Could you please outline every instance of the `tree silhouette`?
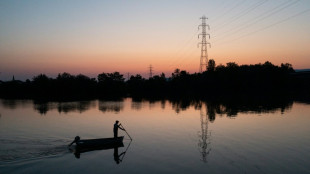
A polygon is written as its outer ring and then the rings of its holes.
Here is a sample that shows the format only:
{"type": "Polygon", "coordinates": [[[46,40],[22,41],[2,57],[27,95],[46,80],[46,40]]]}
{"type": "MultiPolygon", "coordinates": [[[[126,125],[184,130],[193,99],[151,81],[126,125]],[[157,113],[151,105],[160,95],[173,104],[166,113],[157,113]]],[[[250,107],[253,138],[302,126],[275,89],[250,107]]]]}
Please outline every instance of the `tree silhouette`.
{"type": "Polygon", "coordinates": [[[125,81],[124,83],[125,78],[123,78],[123,75],[118,72],[113,72],[115,73],[102,73],[98,75],[98,93],[97,93],[100,98],[105,97],[114,98],[118,98],[125,95],[126,94],[125,81]]]}
{"type": "Polygon", "coordinates": [[[211,72],[215,71],[216,65],[214,60],[212,59],[211,58],[208,62],[207,71],[213,71],[211,72]]]}
{"type": "Polygon", "coordinates": [[[310,73],[295,72],[291,64],[287,63],[283,63],[279,66],[274,65],[268,61],[262,64],[246,65],[239,65],[234,62],[229,62],[225,65],[219,64],[217,67],[214,60],[210,59],[208,63],[208,71],[191,74],[185,70],[175,69],[168,79],[164,73],[154,76],[148,79],[143,78],[140,74],[133,75],[125,82],[123,75],[118,72],[98,74],[97,79],[88,77],[82,74],[72,75],[66,72],[58,74],[57,78],[51,78],[44,74],[40,74],[25,82],[17,80],[13,80],[0,83],[0,98],[29,98],[41,100],[67,100],[103,98],[120,98],[129,96],[137,99],[142,98],[154,98],[160,99],[173,98],[178,99],[182,98],[193,99],[197,98],[202,99],[206,98],[211,99],[236,98],[244,96],[252,97],[275,96],[287,95],[305,100],[310,97],[310,73]]]}

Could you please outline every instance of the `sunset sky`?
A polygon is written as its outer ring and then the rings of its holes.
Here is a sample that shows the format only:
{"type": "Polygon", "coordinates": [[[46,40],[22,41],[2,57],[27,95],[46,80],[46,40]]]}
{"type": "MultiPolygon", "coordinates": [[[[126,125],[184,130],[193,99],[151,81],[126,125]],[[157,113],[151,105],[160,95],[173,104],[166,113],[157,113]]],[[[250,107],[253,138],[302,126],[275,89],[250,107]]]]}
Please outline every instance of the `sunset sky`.
{"type": "Polygon", "coordinates": [[[210,42],[212,47],[208,49],[209,59],[214,59],[217,65],[229,62],[235,62],[239,64],[254,64],[269,61],[277,65],[288,62],[292,64],[295,69],[303,69],[310,68],[310,0],[191,0],[156,0],[93,1],[29,0],[25,1],[7,0],[0,0],[0,80],[10,80],[14,74],[15,79],[24,80],[42,73],[54,78],[58,73],[67,72],[75,75],[81,73],[91,77],[96,77],[99,73],[119,71],[123,74],[141,74],[147,78],[149,65],[153,65],[154,75],[163,72],[169,77],[175,68],[185,69],[191,73],[198,72],[200,59],[200,48],[197,48],[198,38],[198,25],[202,22],[199,18],[203,15],[209,18],[207,22],[210,26],[209,32],[211,36],[210,42]]]}

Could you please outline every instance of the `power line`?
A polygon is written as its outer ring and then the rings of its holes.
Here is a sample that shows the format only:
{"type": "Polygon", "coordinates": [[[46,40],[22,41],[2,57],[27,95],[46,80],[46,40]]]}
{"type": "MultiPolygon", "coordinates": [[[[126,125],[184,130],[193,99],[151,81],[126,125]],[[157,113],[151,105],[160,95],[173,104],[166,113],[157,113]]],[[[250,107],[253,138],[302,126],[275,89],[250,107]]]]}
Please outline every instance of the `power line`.
{"type": "Polygon", "coordinates": [[[187,50],[186,54],[184,51],[184,54],[177,59],[172,66],[169,67],[172,67],[173,66],[182,64],[184,61],[185,60],[191,55],[192,55],[192,53],[196,51],[196,48],[195,47],[197,43],[195,43],[190,46],[192,47],[188,47],[191,49],[187,49],[187,50]]]}
{"type": "Polygon", "coordinates": [[[280,12],[285,9],[299,2],[299,0],[296,0],[291,3],[287,4],[287,3],[291,1],[288,1],[282,4],[281,5],[274,8],[270,11],[264,15],[260,15],[260,17],[256,18],[256,20],[251,19],[252,22],[248,23],[246,23],[240,27],[235,29],[236,30],[231,30],[234,32],[225,32],[229,34],[223,35],[221,36],[223,37],[218,37],[221,39],[214,41],[217,42],[223,38],[224,38],[228,35],[230,35],[238,33],[238,32],[243,30],[263,20],[269,17],[270,17],[275,14],[280,12]]]}
{"type": "MultiPolygon", "coordinates": [[[[198,30],[195,30],[194,34],[193,34],[183,47],[182,47],[176,51],[174,58],[171,56],[168,58],[166,58],[170,60],[170,62],[168,64],[170,68],[174,66],[180,62],[180,61],[182,62],[185,60],[183,59],[189,56],[184,54],[187,54],[184,52],[186,52],[192,48],[194,47],[189,47],[190,42],[191,42],[198,32],[198,30]],[[180,56],[177,54],[181,54],[182,52],[182,55],[180,56]],[[184,57],[182,58],[180,60],[180,57],[184,57]]],[[[228,2],[226,1],[222,2],[221,1],[220,5],[215,8],[212,9],[215,11],[216,11],[222,7],[226,6],[230,6],[230,4],[225,2],[228,2]]],[[[191,53],[194,52],[194,50],[191,50],[191,53]]],[[[217,20],[219,19],[217,18],[213,18],[217,20]]],[[[243,0],[242,2],[246,1],[247,0],[243,0]]],[[[230,11],[232,10],[228,10],[228,12],[230,11]]],[[[225,15],[220,15],[223,16],[225,15]]],[[[189,54],[191,55],[193,54],[189,54]]]]}
{"type": "MultiPolygon", "coordinates": [[[[256,33],[267,29],[279,24],[287,21],[291,19],[304,14],[310,11],[310,9],[307,9],[303,11],[295,14],[284,19],[271,24],[271,25],[266,26],[259,29],[246,34],[232,40],[230,40],[229,43],[235,41],[243,38],[247,36],[252,35],[256,33]]],[[[228,43],[228,42],[225,42],[220,45],[222,45],[226,43],[228,43]]]]}
{"type": "Polygon", "coordinates": [[[231,19],[227,22],[222,24],[223,25],[216,26],[214,27],[216,31],[219,27],[220,28],[229,24],[235,21],[249,13],[253,10],[257,8],[267,2],[269,0],[263,0],[265,1],[260,1],[257,3],[255,3],[255,4],[244,11],[239,13],[240,14],[236,16],[231,19]]]}
{"type": "Polygon", "coordinates": [[[176,53],[174,58],[170,60],[170,64],[169,62],[170,67],[174,66],[176,64],[175,62],[181,59],[178,58],[182,56],[178,56],[183,52],[183,56],[185,52],[190,48],[192,47],[189,47],[190,43],[196,35],[198,32],[198,30],[195,30],[194,34],[190,36],[192,37],[188,40],[187,41],[184,46],[179,49],[176,53]]]}
{"type": "MultiPolygon", "coordinates": [[[[224,33],[232,33],[234,34],[244,30],[255,24],[259,23],[259,22],[268,18],[290,7],[299,2],[299,0],[294,1],[288,0],[288,1],[280,3],[280,4],[275,6],[270,10],[266,10],[266,12],[262,14],[262,13],[240,25],[239,27],[233,29],[226,32],[224,33]]],[[[188,67],[189,63],[186,62],[186,65],[183,65],[185,60],[186,60],[195,53],[191,48],[191,41],[193,40],[195,33],[177,53],[181,56],[176,56],[175,59],[171,60],[170,67],[171,67],[177,64],[181,66],[183,66],[188,67]]],[[[222,23],[219,25],[217,27],[231,23],[236,21],[242,17],[248,14],[259,7],[263,6],[265,9],[265,4],[269,1],[267,0],[263,0],[265,1],[254,2],[256,3],[251,3],[250,7],[247,7],[236,15],[232,17],[230,21],[222,23]]],[[[263,30],[267,29],[273,26],[286,21],[290,19],[303,14],[307,12],[307,10],[304,11],[300,14],[298,13],[282,20],[276,22],[272,24],[265,27],[259,28],[260,29],[245,34],[246,33],[240,33],[243,34],[239,37],[231,40],[229,41],[234,41],[256,33],[263,30]]],[[[221,18],[236,9],[240,6],[245,2],[245,0],[235,3],[231,4],[232,8],[228,9],[225,13],[218,17],[221,18]]],[[[220,39],[215,41],[216,42],[221,41],[223,36],[220,37],[220,39]]],[[[220,45],[227,43],[224,41],[225,42],[220,42],[220,45]]],[[[270,6],[269,2],[268,7],[270,6]]],[[[190,61],[191,62],[194,60],[190,61]]]]}
{"type": "Polygon", "coordinates": [[[186,68],[188,68],[190,64],[191,66],[194,61],[196,62],[198,60],[195,58],[193,58],[193,54],[197,52],[196,51],[198,50],[194,49],[190,52],[189,53],[186,57],[183,57],[182,61],[183,59],[183,61],[179,63],[178,63],[180,68],[184,66],[186,66],[186,68]],[[189,64],[184,65],[183,63],[185,59],[189,59],[187,58],[192,58],[191,61],[191,63],[189,64]]]}
{"type": "Polygon", "coordinates": [[[217,20],[215,21],[219,21],[219,19],[226,15],[230,12],[237,8],[238,7],[246,1],[247,0],[243,0],[238,3],[234,5],[236,6],[234,6],[225,12],[224,13],[223,12],[221,16],[214,18],[215,19],[217,20]]]}
{"type": "MultiPolygon", "coordinates": [[[[212,8],[213,11],[217,11],[221,8],[224,9],[222,8],[226,8],[226,6],[230,6],[229,7],[233,5],[234,3],[235,2],[237,1],[231,1],[224,0],[224,2],[220,2],[221,5],[219,6],[216,7],[218,8],[212,8]],[[226,2],[234,2],[231,4],[226,2]]],[[[216,19],[217,21],[218,17],[216,16],[212,19],[209,20],[211,21],[216,19]]],[[[215,1],[218,2],[220,1],[215,1]]],[[[221,16],[223,16],[222,14],[221,16]]]]}
{"type": "MultiPolygon", "coordinates": [[[[197,30],[194,34],[186,43],[181,49],[177,51],[177,54],[181,53],[182,52],[184,53],[180,56],[177,55],[172,61],[170,61],[169,66],[170,67],[172,67],[176,65],[177,64],[181,64],[179,63],[184,62],[185,59],[192,55],[193,55],[194,51],[195,50],[191,50],[191,52],[189,54],[185,55],[186,54],[185,52],[189,51],[191,47],[187,47],[189,46],[189,44],[197,33],[198,32],[197,30]]],[[[233,8],[228,10],[227,12],[226,10],[226,15],[227,14],[234,9],[241,5],[245,0],[238,2],[233,8]]],[[[225,14],[223,15],[221,15],[221,17],[225,15],[225,14]]]]}

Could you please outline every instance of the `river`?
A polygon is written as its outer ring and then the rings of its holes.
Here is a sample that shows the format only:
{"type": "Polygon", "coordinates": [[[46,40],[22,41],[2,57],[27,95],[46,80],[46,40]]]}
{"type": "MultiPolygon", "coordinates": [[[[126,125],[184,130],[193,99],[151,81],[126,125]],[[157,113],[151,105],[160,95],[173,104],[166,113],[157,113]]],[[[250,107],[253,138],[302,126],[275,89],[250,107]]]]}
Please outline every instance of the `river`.
{"type": "Polygon", "coordinates": [[[240,103],[231,101],[226,103],[197,101],[175,101],[163,100],[159,101],[137,100],[128,98],[118,101],[104,101],[100,100],[65,102],[39,102],[31,100],[0,100],[0,174],[23,173],[27,174],[38,173],[72,173],[76,174],[85,173],[146,173],[150,174],[167,173],[171,174],[204,173],[302,173],[310,173],[310,104],[288,101],[283,101],[266,103],[246,102],[240,103]],[[126,132],[120,130],[119,135],[125,136],[122,147],[112,149],[87,151],[78,154],[66,146],[78,135],[83,139],[113,137],[113,125],[116,120],[119,120],[133,140],[131,141],[126,132]],[[120,155],[118,159],[115,158],[115,152],[120,155]]]}

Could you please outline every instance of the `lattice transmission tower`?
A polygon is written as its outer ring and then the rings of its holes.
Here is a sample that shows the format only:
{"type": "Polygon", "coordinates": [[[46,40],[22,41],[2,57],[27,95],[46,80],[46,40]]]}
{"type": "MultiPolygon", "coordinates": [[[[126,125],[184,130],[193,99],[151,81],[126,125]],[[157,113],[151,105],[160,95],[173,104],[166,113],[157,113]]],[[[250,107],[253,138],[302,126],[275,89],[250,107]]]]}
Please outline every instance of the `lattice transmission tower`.
{"type": "Polygon", "coordinates": [[[153,76],[153,68],[151,64],[149,67],[149,78],[152,78],[153,76]]]}
{"type": "Polygon", "coordinates": [[[201,23],[198,27],[198,31],[201,27],[202,30],[200,34],[198,34],[198,39],[201,34],[202,38],[202,41],[198,43],[198,48],[201,43],[201,49],[200,66],[199,71],[200,73],[203,72],[204,68],[204,66],[207,71],[208,60],[207,45],[209,45],[211,49],[211,45],[208,41],[207,43],[207,34],[210,40],[210,33],[209,35],[206,31],[206,29],[207,27],[209,31],[210,29],[210,28],[208,24],[206,24],[206,19],[209,19],[204,16],[203,15],[200,19],[202,20],[202,25],[201,23]]]}

